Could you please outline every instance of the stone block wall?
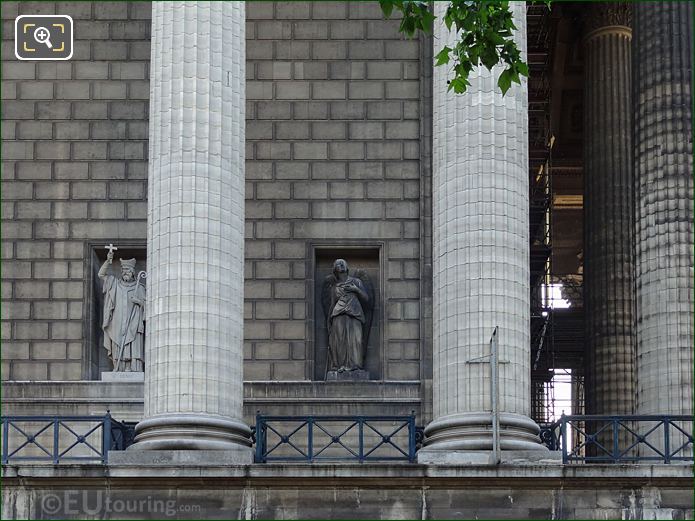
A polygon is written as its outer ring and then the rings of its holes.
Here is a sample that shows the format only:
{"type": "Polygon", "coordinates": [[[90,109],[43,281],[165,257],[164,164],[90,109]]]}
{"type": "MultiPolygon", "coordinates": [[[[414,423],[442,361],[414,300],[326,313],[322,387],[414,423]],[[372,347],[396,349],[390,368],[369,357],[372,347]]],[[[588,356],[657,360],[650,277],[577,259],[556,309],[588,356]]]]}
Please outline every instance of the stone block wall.
{"type": "Polygon", "coordinates": [[[420,375],[420,261],[420,138],[420,41],[403,39],[398,32],[398,20],[385,21],[377,2],[251,2],[247,4],[247,63],[246,266],[245,379],[250,380],[300,380],[313,378],[313,329],[310,321],[313,273],[312,246],[352,246],[381,243],[384,322],[381,379],[418,379],[420,375]]]}
{"type": "MultiPolygon", "coordinates": [[[[248,2],[247,6],[247,92],[245,380],[301,380],[314,378],[311,316],[313,270],[312,247],[380,245],[382,318],[380,379],[415,380],[420,378],[421,339],[420,322],[420,192],[420,41],[401,38],[397,20],[385,21],[377,2],[248,2]]],[[[3,2],[2,167],[2,378],[14,380],[76,380],[89,377],[89,320],[91,309],[89,274],[95,259],[92,250],[109,243],[145,246],[146,233],[147,154],[151,4],[147,2],[3,2]],[[19,14],[70,14],[76,23],[74,58],[65,62],[19,62],[14,56],[14,18],[19,14]]]]}
{"type": "MultiPolygon", "coordinates": [[[[692,473],[683,465],[590,465],[582,466],[514,465],[453,467],[375,463],[330,465],[282,464],[240,466],[226,465],[188,467],[175,462],[173,455],[160,457],[155,465],[147,464],[144,456],[132,459],[130,464],[117,464],[85,466],[63,465],[40,467],[28,465],[3,465],[2,519],[40,519],[51,518],[80,519],[123,519],[125,511],[132,517],[155,519],[166,517],[217,519],[281,519],[294,518],[317,519],[588,519],[663,520],[693,519],[692,473]]],[[[119,456],[123,460],[135,451],[119,456]]]]}
{"type": "Polygon", "coordinates": [[[147,2],[3,2],[2,88],[2,378],[17,380],[79,380],[84,374],[83,359],[88,346],[85,340],[87,285],[91,246],[123,242],[144,244],[146,233],[147,154],[151,5],[147,2]],[[68,14],[75,20],[75,41],[73,59],[63,62],[19,62],[14,55],[14,18],[19,14],[68,14]]]}

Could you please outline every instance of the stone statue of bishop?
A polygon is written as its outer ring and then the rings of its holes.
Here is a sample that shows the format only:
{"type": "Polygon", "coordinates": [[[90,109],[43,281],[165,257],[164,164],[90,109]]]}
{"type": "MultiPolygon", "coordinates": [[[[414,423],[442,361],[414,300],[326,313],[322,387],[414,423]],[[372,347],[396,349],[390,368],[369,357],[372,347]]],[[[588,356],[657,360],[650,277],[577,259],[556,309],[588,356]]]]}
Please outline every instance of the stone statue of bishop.
{"type": "Polygon", "coordinates": [[[119,278],[109,273],[109,268],[113,260],[113,248],[107,253],[107,259],[97,273],[103,284],[104,304],[102,328],[104,333],[104,345],[113,364],[113,372],[144,372],[144,328],[146,289],[134,276],[136,259],[121,259],[121,277],[119,278]]]}

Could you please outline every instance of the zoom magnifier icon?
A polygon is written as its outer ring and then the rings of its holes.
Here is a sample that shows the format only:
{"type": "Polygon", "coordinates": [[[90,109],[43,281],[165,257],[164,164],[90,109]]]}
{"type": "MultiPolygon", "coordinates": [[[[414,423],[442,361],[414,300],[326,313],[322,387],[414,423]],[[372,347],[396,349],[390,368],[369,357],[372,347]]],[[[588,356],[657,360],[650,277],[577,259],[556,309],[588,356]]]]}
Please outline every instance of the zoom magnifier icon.
{"type": "Polygon", "coordinates": [[[15,20],[15,56],[20,60],[30,60],[35,61],[48,60],[52,61],[61,60],[69,60],[72,56],[74,35],[72,18],[68,15],[20,15],[15,20]]]}
{"type": "Polygon", "coordinates": [[[39,43],[44,44],[50,49],[54,48],[53,47],[50,41],[50,32],[44,27],[38,27],[34,32],[34,36],[35,40],[39,43]]]}

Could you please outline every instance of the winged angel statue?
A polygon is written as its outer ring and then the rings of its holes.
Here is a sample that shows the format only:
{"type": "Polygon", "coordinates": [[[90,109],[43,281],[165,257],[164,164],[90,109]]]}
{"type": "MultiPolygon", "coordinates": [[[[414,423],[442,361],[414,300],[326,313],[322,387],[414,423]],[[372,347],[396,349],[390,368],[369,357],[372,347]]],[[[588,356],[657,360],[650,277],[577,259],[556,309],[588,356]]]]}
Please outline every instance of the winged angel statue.
{"type": "Polygon", "coordinates": [[[346,372],[345,371],[363,370],[374,306],[374,289],[371,281],[365,270],[357,270],[350,276],[347,263],[344,259],[336,259],[333,266],[333,273],[325,278],[322,289],[322,303],[326,319],[328,334],[328,371],[346,372]]]}

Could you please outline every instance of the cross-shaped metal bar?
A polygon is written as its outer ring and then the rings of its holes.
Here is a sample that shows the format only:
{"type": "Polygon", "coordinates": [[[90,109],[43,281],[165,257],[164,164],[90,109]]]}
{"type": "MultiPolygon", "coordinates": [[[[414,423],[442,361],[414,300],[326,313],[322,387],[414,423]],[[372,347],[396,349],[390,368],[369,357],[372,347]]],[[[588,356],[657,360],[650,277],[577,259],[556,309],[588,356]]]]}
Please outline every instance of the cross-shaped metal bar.
{"type": "Polygon", "coordinates": [[[466,363],[488,363],[484,360],[489,359],[491,366],[491,392],[492,426],[493,450],[491,454],[489,464],[496,465],[501,462],[500,431],[499,396],[499,363],[509,363],[508,360],[499,360],[499,350],[498,327],[496,325],[490,340],[490,354],[468,360],[466,363]]]}

